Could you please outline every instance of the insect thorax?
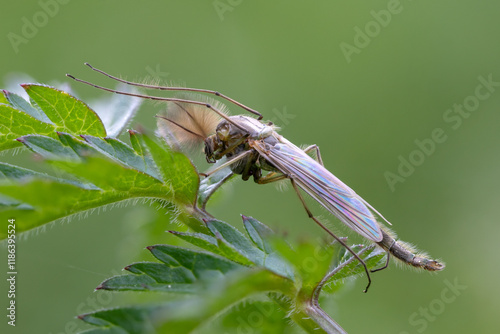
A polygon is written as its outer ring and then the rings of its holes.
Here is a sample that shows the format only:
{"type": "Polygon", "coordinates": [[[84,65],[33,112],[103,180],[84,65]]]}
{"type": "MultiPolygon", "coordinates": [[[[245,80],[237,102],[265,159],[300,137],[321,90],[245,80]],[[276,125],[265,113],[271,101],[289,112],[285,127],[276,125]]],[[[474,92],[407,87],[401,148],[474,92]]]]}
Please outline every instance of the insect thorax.
{"type": "Polygon", "coordinates": [[[244,158],[235,160],[235,163],[230,166],[231,170],[236,174],[242,174],[245,180],[251,175],[260,177],[260,169],[264,169],[268,170],[272,169],[258,153],[252,149],[250,143],[254,141],[261,141],[272,146],[278,143],[274,135],[276,128],[270,123],[264,123],[250,117],[238,115],[239,116],[230,116],[228,120],[224,119],[217,125],[215,134],[209,137],[205,141],[205,153],[209,162],[214,162],[225,156],[229,159],[237,157],[245,152],[249,152],[244,158]]]}

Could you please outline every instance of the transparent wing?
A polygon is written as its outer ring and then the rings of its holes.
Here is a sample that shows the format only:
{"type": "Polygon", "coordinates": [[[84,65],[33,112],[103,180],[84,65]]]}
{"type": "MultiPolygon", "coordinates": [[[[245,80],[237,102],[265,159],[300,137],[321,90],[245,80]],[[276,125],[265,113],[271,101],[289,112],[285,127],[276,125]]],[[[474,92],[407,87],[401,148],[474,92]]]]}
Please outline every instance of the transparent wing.
{"type": "Polygon", "coordinates": [[[260,141],[254,141],[251,146],[255,148],[261,155],[283,173],[292,177],[299,187],[321,204],[350,228],[367,239],[377,242],[382,241],[382,233],[380,227],[373,214],[369,209],[368,204],[349,187],[341,181],[319,163],[313,159],[299,148],[279,135],[279,143],[273,146],[266,145],[260,141]]]}

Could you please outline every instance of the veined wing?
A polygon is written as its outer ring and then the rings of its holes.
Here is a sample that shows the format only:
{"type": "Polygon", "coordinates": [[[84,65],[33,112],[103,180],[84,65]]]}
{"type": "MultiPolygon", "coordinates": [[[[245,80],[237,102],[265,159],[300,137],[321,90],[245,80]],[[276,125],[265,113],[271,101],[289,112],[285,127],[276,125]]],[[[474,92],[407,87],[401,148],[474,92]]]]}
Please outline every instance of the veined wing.
{"type": "Polygon", "coordinates": [[[375,242],[381,241],[383,237],[380,227],[373,214],[368,207],[369,205],[349,187],[341,181],[319,163],[313,159],[302,150],[284,138],[278,135],[280,143],[273,146],[266,145],[261,141],[254,141],[251,146],[255,148],[261,155],[283,173],[292,176],[297,185],[353,230],[364,237],[375,242]]]}

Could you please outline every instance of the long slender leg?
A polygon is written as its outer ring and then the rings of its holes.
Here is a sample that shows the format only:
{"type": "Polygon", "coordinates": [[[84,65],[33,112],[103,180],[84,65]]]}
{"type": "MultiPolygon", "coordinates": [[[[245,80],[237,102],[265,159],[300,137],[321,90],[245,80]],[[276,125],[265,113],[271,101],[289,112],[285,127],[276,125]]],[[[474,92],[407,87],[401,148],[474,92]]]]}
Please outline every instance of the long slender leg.
{"type": "Polygon", "coordinates": [[[312,219],[323,229],[335,239],[353,255],[363,266],[367,275],[368,283],[364,291],[362,291],[366,293],[371,284],[371,280],[370,273],[366,264],[358,255],[358,254],[351,249],[342,239],[338,237],[332,232],[316,218],[314,216],[309,209],[302,196],[293,178],[294,177],[289,177],[293,186],[309,217],[312,219]]]}
{"type": "Polygon", "coordinates": [[[304,152],[308,153],[312,151],[314,151],[316,152],[316,156],[315,160],[316,160],[323,166],[324,166],[321,155],[319,147],[317,145],[313,144],[304,149],[304,152]]]}
{"type": "MultiPolygon", "coordinates": [[[[205,173],[201,174],[207,177],[240,160],[246,158],[251,155],[257,152],[250,150],[249,151],[245,151],[234,157],[228,161],[206,174],[205,173]]],[[[230,172],[219,181],[211,187],[210,191],[207,195],[201,202],[201,209],[204,210],[209,199],[217,189],[234,175],[234,173],[230,172]]],[[[254,162],[252,158],[249,158],[241,174],[243,179],[244,180],[248,180],[252,172],[252,167],[254,167],[254,162]]],[[[252,174],[260,180],[260,175],[252,174]]]]}
{"type": "Polygon", "coordinates": [[[372,273],[374,273],[385,269],[389,266],[390,254],[389,252],[386,252],[387,256],[386,262],[384,266],[383,267],[371,270],[369,271],[372,273]]]}
{"type": "Polygon", "coordinates": [[[257,151],[251,150],[252,154],[251,155],[247,160],[243,169],[241,172],[242,178],[242,180],[247,181],[250,177],[253,174],[254,178],[259,179],[261,175],[261,171],[260,168],[256,167],[255,163],[256,159],[256,155],[257,157],[258,155],[257,151]]]}
{"type": "Polygon", "coordinates": [[[216,91],[211,90],[201,89],[182,87],[172,87],[152,85],[143,84],[131,82],[114,76],[107,73],[90,65],[89,63],[84,63],[93,70],[106,76],[114,80],[130,85],[139,87],[169,91],[187,91],[203,93],[211,94],[217,96],[226,100],[257,116],[259,120],[263,117],[259,112],[227,96],[216,91]]]}
{"type": "MultiPolygon", "coordinates": [[[[357,260],[353,257],[352,257],[346,261],[323,277],[323,279],[318,283],[313,292],[312,299],[313,304],[319,306],[319,296],[322,290],[326,283],[327,282],[335,275],[346,266],[350,264],[353,260],[357,260]]],[[[357,253],[359,257],[360,256],[368,250],[371,249],[376,248],[374,244],[371,245],[366,247],[361,250],[357,253]]],[[[340,238],[343,239],[348,239],[346,238],[340,238]]]]}
{"type": "Polygon", "coordinates": [[[240,160],[253,153],[251,150],[247,150],[249,151],[245,151],[227,161],[214,169],[206,173],[200,173],[200,175],[207,177],[226,167],[231,165],[240,160]]]}
{"type": "MultiPolygon", "coordinates": [[[[329,234],[351,253],[363,266],[367,275],[368,283],[364,291],[366,293],[368,289],[371,284],[370,272],[367,267],[365,262],[344,242],[345,238],[338,237],[334,234],[312,214],[304,200],[302,195],[299,190],[293,178],[284,174],[276,172],[272,172],[258,180],[258,184],[265,184],[270,183],[289,178],[301,202],[309,217],[314,220],[317,224],[329,234]]],[[[303,151],[307,152],[308,149],[317,149],[319,154],[319,149],[315,144],[310,146],[303,151]]],[[[384,267],[370,271],[374,272],[384,269],[388,266],[389,259],[384,267]]],[[[320,155],[318,155],[319,161],[322,165],[322,163],[320,155]]],[[[358,254],[362,254],[366,249],[364,249],[358,254]]]]}
{"type": "MultiPolygon", "coordinates": [[[[320,150],[318,146],[314,144],[313,144],[304,149],[304,152],[308,153],[312,151],[316,151],[316,159],[323,167],[324,165],[321,156],[320,150]]],[[[388,250],[387,255],[387,257],[385,265],[383,267],[371,270],[369,271],[372,273],[386,269],[389,265],[390,259],[390,253],[388,250]]],[[[378,213],[376,210],[375,211],[378,213]]]]}
{"type": "Polygon", "coordinates": [[[142,98],[147,99],[158,101],[174,102],[183,103],[187,103],[205,106],[213,111],[230,123],[246,133],[248,131],[241,126],[234,122],[225,114],[210,104],[208,103],[193,100],[189,100],[176,98],[162,97],[139,94],[120,91],[112,89],[97,85],[92,83],[75,77],[69,74],[65,75],[69,77],[75,80],[75,81],[83,83],[98,89],[118,94],[123,95],[142,98]]]}
{"type": "Polygon", "coordinates": [[[289,178],[285,175],[277,172],[271,172],[269,173],[263,177],[259,178],[257,182],[259,184],[266,184],[289,178]]]}
{"type": "Polygon", "coordinates": [[[387,259],[385,265],[383,267],[371,270],[372,273],[386,269],[389,265],[390,256],[390,252],[392,248],[396,242],[397,241],[393,239],[392,244],[388,247],[386,251],[387,255],[387,259]]]}
{"type": "Polygon", "coordinates": [[[221,152],[217,153],[216,161],[217,160],[218,160],[224,156],[228,153],[233,151],[236,147],[243,143],[247,138],[247,136],[244,136],[235,142],[230,146],[229,146],[224,150],[221,152]]]}

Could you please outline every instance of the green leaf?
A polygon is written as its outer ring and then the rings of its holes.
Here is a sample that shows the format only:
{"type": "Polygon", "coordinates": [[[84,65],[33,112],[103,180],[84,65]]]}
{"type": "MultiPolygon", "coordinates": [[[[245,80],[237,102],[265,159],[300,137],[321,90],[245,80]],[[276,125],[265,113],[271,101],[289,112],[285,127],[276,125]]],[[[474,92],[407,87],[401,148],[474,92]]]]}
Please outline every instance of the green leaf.
{"type": "MultiPolygon", "coordinates": [[[[194,187],[197,183],[198,177],[189,160],[180,160],[169,177],[178,181],[194,177],[196,182],[182,186],[185,190],[174,193],[171,185],[153,176],[153,161],[146,157],[138,156],[136,152],[125,144],[115,139],[102,140],[93,136],[84,136],[87,142],[66,133],[57,133],[58,140],[46,136],[36,135],[23,136],[19,140],[34,152],[49,160],[52,165],[72,176],[73,180],[45,180],[43,184],[35,181],[26,183],[22,182],[13,183],[0,187],[0,191],[3,195],[0,202],[6,209],[0,214],[9,216],[16,215],[15,207],[21,209],[20,204],[24,205],[20,214],[25,220],[18,231],[25,231],[56,219],[70,217],[83,211],[92,210],[102,206],[134,198],[157,199],[167,202],[178,202],[184,199],[184,194],[196,195],[196,187],[188,192],[188,186],[194,187]],[[54,205],[36,197],[57,198],[54,205]],[[77,187],[68,191],[62,183],[71,183],[77,187]],[[186,164],[192,173],[184,173],[186,164]],[[25,196],[27,189],[31,194],[25,196]],[[40,189],[35,188],[40,185],[40,189]]],[[[187,218],[182,220],[196,231],[206,231],[206,227],[197,220],[187,218]]],[[[153,141],[146,139],[150,147],[154,145],[153,141]]],[[[33,178],[41,176],[33,174],[33,178]]],[[[147,137],[141,136],[142,141],[147,137]]]]}
{"type": "Polygon", "coordinates": [[[122,329],[129,334],[139,334],[156,333],[154,330],[154,326],[152,322],[154,314],[165,310],[165,307],[153,305],[151,306],[142,306],[122,308],[106,310],[80,316],[79,318],[90,324],[98,326],[115,326],[122,329]]]}
{"type": "MultiPolygon", "coordinates": [[[[86,189],[96,189],[94,185],[81,183],[77,181],[73,180],[57,179],[48,175],[5,163],[0,163],[0,181],[3,181],[2,184],[13,184],[13,181],[22,184],[31,180],[38,179],[57,182],[71,184],[86,189]]],[[[9,210],[13,214],[9,217],[14,217],[14,214],[12,210],[20,210],[24,214],[35,209],[30,205],[1,194],[0,195],[0,210],[9,210]]],[[[5,237],[1,234],[0,234],[1,238],[5,237]]]]}
{"type": "MultiPolygon", "coordinates": [[[[40,180],[36,179],[28,182],[15,182],[0,185],[0,193],[24,203],[29,204],[30,209],[6,209],[0,212],[0,217],[4,220],[12,217],[16,217],[16,231],[20,233],[42,225],[48,222],[58,219],[70,216],[76,213],[91,209],[96,207],[96,199],[100,193],[98,190],[83,189],[74,185],[48,180],[40,180]]],[[[0,240],[6,237],[5,231],[0,231],[0,240]]],[[[115,202],[122,199],[114,198],[115,202]]],[[[108,199],[109,203],[112,199],[108,199]]]]}
{"type": "Polygon", "coordinates": [[[193,245],[218,255],[225,255],[225,253],[218,247],[217,243],[217,239],[211,236],[201,233],[189,233],[174,231],[168,231],[171,233],[181,239],[185,240],[193,245]]]}
{"type": "MultiPolygon", "coordinates": [[[[202,179],[199,186],[198,197],[198,204],[201,208],[205,208],[207,202],[212,195],[224,184],[234,176],[230,168],[224,168],[209,176],[202,179]]],[[[213,167],[216,168],[218,164],[213,167]]],[[[220,160],[224,161],[225,159],[220,160]]]]}
{"type": "MultiPolygon", "coordinates": [[[[121,166],[117,166],[103,159],[97,158],[91,158],[84,164],[74,164],[72,170],[82,175],[93,175],[89,179],[101,189],[99,190],[86,189],[70,184],[47,180],[34,180],[27,182],[13,182],[9,184],[0,184],[0,193],[29,205],[34,209],[28,210],[7,210],[0,212],[2,219],[15,216],[18,222],[17,227],[17,232],[23,232],[51,221],[67,217],[90,210],[94,210],[102,206],[135,198],[156,198],[169,200],[167,188],[162,184],[148,176],[138,177],[137,172],[129,170],[120,170],[121,166]],[[115,177],[118,170],[122,175],[115,177]],[[96,174],[98,170],[101,174],[96,174]]],[[[0,240],[6,237],[5,233],[1,233],[0,240]]]]}
{"type": "Polygon", "coordinates": [[[218,235],[216,239],[217,241],[217,245],[224,255],[224,256],[233,261],[241,264],[250,267],[254,265],[255,264],[242,254],[230,244],[225,240],[219,236],[218,235]]]}
{"type": "Polygon", "coordinates": [[[5,97],[8,102],[1,102],[3,103],[7,103],[19,110],[22,111],[36,119],[37,119],[43,122],[52,124],[49,118],[40,110],[31,106],[27,101],[20,96],[14,93],[4,90],[3,92],[5,97]]]}
{"type": "Polygon", "coordinates": [[[155,257],[167,265],[174,266],[182,266],[192,272],[195,277],[200,278],[208,271],[217,271],[223,274],[242,267],[237,264],[229,261],[223,258],[207,253],[184,248],[166,245],[157,245],[148,247],[148,248],[155,257]]]}
{"type": "MultiPolygon", "coordinates": [[[[101,206],[134,198],[154,198],[169,201],[173,201],[172,192],[170,186],[146,174],[101,157],[95,156],[87,156],[83,162],[74,151],[93,150],[90,146],[68,135],[60,134],[67,146],[58,141],[48,137],[38,136],[25,136],[22,140],[31,149],[45,157],[53,160],[52,164],[90,182],[98,187],[83,186],[86,182],[81,183],[77,186],[63,183],[53,180],[33,180],[29,182],[13,182],[9,184],[0,185],[0,193],[29,205],[33,209],[17,212],[13,209],[4,210],[0,215],[15,216],[19,219],[18,228],[19,233],[57,219],[71,216],[80,212],[95,209],[101,206]],[[64,158],[73,160],[60,160],[64,158]]],[[[0,238],[4,238],[6,234],[0,234],[0,238]]]]}
{"type": "Polygon", "coordinates": [[[216,280],[211,280],[208,286],[192,298],[160,304],[129,307],[124,307],[117,309],[99,311],[79,317],[89,323],[100,326],[116,326],[130,333],[188,333],[203,326],[207,321],[237,303],[261,292],[288,289],[289,284],[276,279],[274,275],[266,271],[245,269],[234,271],[229,275],[224,276],[216,280]]]}
{"type": "Polygon", "coordinates": [[[148,175],[136,170],[128,168],[110,160],[102,157],[91,156],[86,158],[84,163],[67,161],[54,161],[52,164],[75,175],[85,179],[102,189],[123,197],[124,199],[128,197],[149,197],[173,201],[173,196],[170,186],[148,175]]]}
{"type": "Polygon", "coordinates": [[[115,276],[104,281],[95,289],[99,290],[124,291],[155,291],[175,293],[187,293],[191,294],[196,292],[199,290],[195,285],[180,281],[172,278],[168,279],[169,276],[177,277],[180,274],[175,272],[177,270],[170,270],[168,274],[166,269],[162,276],[163,280],[158,281],[150,275],[134,275],[130,274],[126,275],[115,276]]]}
{"type": "Polygon", "coordinates": [[[284,258],[292,265],[295,272],[295,277],[300,278],[301,282],[301,293],[310,296],[317,283],[321,281],[323,277],[329,270],[334,253],[331,245],[323,242],[302,242],[294,246],[293,249],[283,240],[277,239],[273,239],[273,246],[278,252],[284,258]]]}
{"type": "Polygon", "coordinates": [[[161,178],[151,157],[139,154],[126,144],[117,139],[111,138],[106,138],[102,139],[94,136],[82,135],[86,142],[103,154],[124,164],[124,165],[150,175],[160,180],[161,178]]]}
{"type": "Polygon", "coordinates": [[[5,104],[10,104],[10,103],[7,98],[6,95],[9,92],[5,90],[2,90],[2,93],[4,94],[0,94],[0,103],[5,104]]]}
{"type": "Polygon", "coordinates": [[[256,246],[267,254],[274,252],[274,251],[270,243],[268,242],[268,238],[274,235],[274,232],[268,227],[257,220],[253,218],[242,215],[243,223],[248,234],[253,242],[256,246]]]}
{"type": "Polygon", "coordinates": [[[35,84],[23,84],[22,86],[30,97],[31,103],[44,112],[47,116],[56,126],[56,131],[66,132],[77,135],[84,134],[102,137],[106,137],[106,132],[103,124],[95,112],[91,109],[83,102],[79,100],[67,93],[48,86],[35,84]]]}
{"type": "MultiPolygon", "coordinates": [[[[96,155],[97,151],[89,145],[67,134],[58,133],[62,143],[58,146],[51,143],[50,149],[57,149],[57,156],[67,158],[64,160],[56,158],[51,163],[56,166],[69,172],[74,175],[84,178],[102,189],[127,192],[130,195],[149,197],[154,197],[170,201],[173,200],[171,188],[168,185],[157,179],[136,169],[130,168],[127,165],[117,162],[120,158],[115,156],[115,161],[96,155]],[[85,156],[84,164],[78,157],[80,156],[85,156]],[[72,159],[75,155],[78,159],[72,159]]],[[[30,139],[36,139],[39,147],[47,147],[49,138],[36,136],[28,136],[22,139],[32,148],[30,139]]]]}
{"type": "Polygon", "coordinates": [[[130,130],[128,131],[130,140],[132,147],[137,154],[144,157],[149,155],[150,156],[148,152],[146,151],[144,146],[142,145],[140,140],[141,136],[142,135],[138,132],[134,130],[130,130]]]}
{"type": "Polygon", "coordinates": [[[264,334],[269,333],[289,333],[293,332],[292,327],[291,320],[285,310],[279,306],[274,302],[262,300],[257,300],[249,302],[241,303],[236,305],[226,312],[225,311],[217,321],[212,321],[210,328],[210,333],[235,333],[239,332],[244,333],[264,334]]]}
{"type": "Polygon", "coordinates": [[[21,180],[30,179],[35,177],[42,178],[48,177],[48,175],[23,168],[5,163],[0,163],[0,179],[4,178],[12,180],[21,180]]]}
{"type": "MultiPolygon", "coordinates": [[[[338,289],[334,286],[348,277],[353,277],[365,273],[364,267],[362,265],[357,259],[355,259],[351,253],[346,251],[345,254],[340,263],[335,263],[332,272],[335,272],[335,275],[331,276],[326,283],[327,284],[324,290],[326,293],[330,292],[334,292],[338,289]]],[[[364,248],[363,245],[358,245],[351,247],[366,264],[369,269],[379,268],[385,264],[387,253],[383,250],[372,245],[364,248]]]]}
{"type": "Polygon", "coordinates": [[[153,262],[140,262],[127,266],[125,269],[135,274],[145,274],[151,278],[158,283],[167,284],[190,284],[195,282],[196,278],[192,272],[188,269],[178,265],[179,266],[170,267],[164,264],[153,262]]]}
{"type": "MultiPolygon", "coordinates": [[[[287,262],[278,254],[270,249],[270,253],[266,253],[254,245],[253,243],[234,227],[224,222],[216,220],[207,222],[207,226],[218,240],[218,245],[224,252],[227,257],[233,261],[247,265],[252,264],[263,267],[281,276],[291,278],[293,277],[293,273],[287,262]]],[[[263,238],[254,229],[254,237],[263,238]]],[[[267,232],[271,232],[269,228],[267,232]]]]}
{"type": "Polygon", "coordinates": [[[150,154],[156,165],[157,169],[160,173],[164,181],[172,185],[175,192],[174,196],[176,201],[182,204],[186,204],[194,206],[197,194],[199,182],[199,176],[191,162],[183,153],[171,151],[169,148],[154,141],[144,134],[134,134],[142,146],[144,150],[150,154]]]}
{"type": "MultiPolygon", "coordinates": [[[[309,333],[327,333],[332,326],[328,324],[327,316],[316,306],[312,308],[311,300],[321,285],[324,291],[332,292],[337,290],[343,280],[363,273],[363,267],[336,242],[324,245],[320,242],[303,242],[292,248],[283,239],[276,236],[270,228],[253,218],[243,216],[244,225],[250,237],[245,236],[229,224],[214,220],[207,222],[208,229],[215,237],[199,233],[172,233],[180,238],[213,253],[209,253],[168,245],[158,245],[147,247],[160,262],[145,262],[135,263],[125,268],[132,274],[113,277],[103,282],[98,288],[119,291],[130,290],[185,294],[192,297],[180,301],[166,302],[146,317],[157,332],[170,332],[189,333],[194,330],[202,330],[204,323],[212,323],[211,328],[220,330],[234,327],[233,318],[245,319],[245,310],[255,312],[276,310],[276,328],[286,328],[286,316],[309,333]],[[275,304],[270,304],[259,299],[264,291],[275,304]],[[222,314],[222,318],[214,323],[215,317],[222,314]],[[261,254],[265,260],[256,264],[260,259],[261,254]],[[244,301],[243,307],[234,307],[244,301]]],[[[373,245],[365,248],[361,245],[351,246],[367,264],[369,268],[378,267],[385,253],[380,250],[375,250],[373,245]]],[[[118,325],[127,331],[134,330],[126,320],[118,325]]],[[[273,327],[274,322],[262,327],[263,331],[273,327]]],[[[95,312],[102,321],[106,313],[95,312]]],[[[140,309],[139,316],[144,315],[140,309]]]]}
{"type": "Polygon", "coordinates": [[[43,122],[21,111],[20,111],[9,105],[4,104],[0,104],[0,150],[5,150],[21,146],[22,144],[15,140],[18,138],[30,134],[36,134],[49,136],[55,138],[54,126],[43,122]]]}
{"type": "Polygon", "coordinates": [[[193,293],[199,290],[200,287],[193,284],[201,280],[205,280],[211,278],[218,278],[231,271],[242,268],[241,266],[211,254],[173,246],[163,245],[147,247],[155,257],[164,263],[142,262],[136,263],[124,268],[136,275],[125,275],[112,277],[101,284],[97,289],[116,290],[152,290],[168,292],[174,292],[193,293]]]}
{"type": "Polygon", "coordinates": [[[38,154],[44,158],[48,160],[62,160],[75,161],[79,162],[80,158],[73,149],[69,146],[64,144],[59,140],[54,139],[50,137],[38,135],[29,135],[18,138],[18,141],[22,143],[32,151],[38,154]]]}
{"type": "Polygon", "coordinates": [[[207,222],[207,226],[212,233],[218,238],[220,238],[224,240],[248,260],[257,265],[263,265],[265,260],[265,253],[253,245],[251,241],[242,234],[242,233],[232,226],[228,224],[221,221],[216,220],[212,220],[207,222]]]}
{"type": "Polygon", "coordinates": [[[57,178],[52,176],[9,164],[4,163],[0,163],[0,180],[19,181],[24,181],[26,182],[37,179],[48,180],[57,182],[61,183],[65,183],[72,184],[84,189],[89,189],[95,190],[99,189],[92,184],[79,182],[75,180],[70,180],[61,178],[57,178]]]}
{"type": "Polygon", "coordinates": [[[98,116],[83,102],[66,93],[47,86],[31,84],[24,84],[23,87],[30,97],[33,106],[16,94],[3,91],[2,100],[5,104],[0,104],[0,151],[21,146],[15,139],[28,135],[43,135],[56,138],[54,131],[66,132],[75,135],[86,134],[101,137],[106,135],[104,127],[98,116]]]}

